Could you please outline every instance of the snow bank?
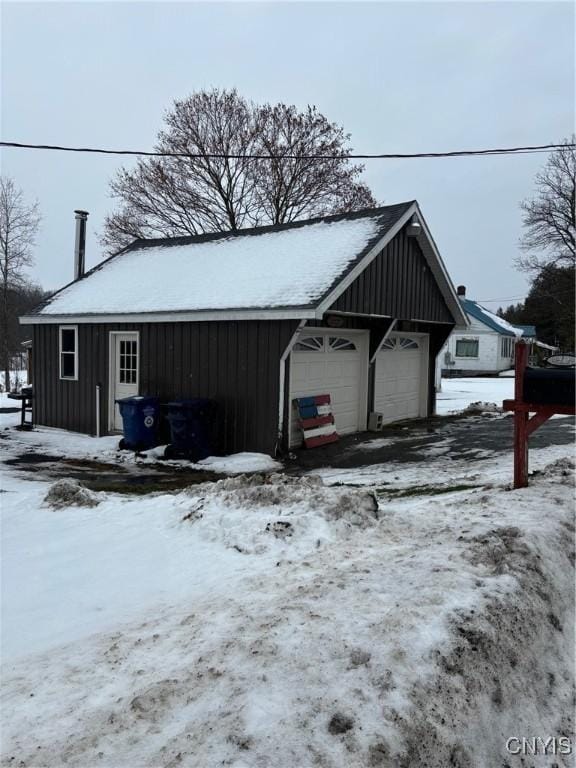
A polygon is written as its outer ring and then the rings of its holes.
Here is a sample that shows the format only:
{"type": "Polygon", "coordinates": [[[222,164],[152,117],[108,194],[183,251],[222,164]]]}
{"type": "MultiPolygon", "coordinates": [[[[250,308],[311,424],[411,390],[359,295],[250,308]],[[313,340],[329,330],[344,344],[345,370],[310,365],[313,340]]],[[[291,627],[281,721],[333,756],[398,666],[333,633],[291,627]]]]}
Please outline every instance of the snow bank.
{"type": "Polygon", "coordinates": [[[497,405],[496,403],[477,401],[471,403],[465,408],[463,409],[462,413],[468,415],[482,415],[499,414],[503,413],[502,407],[497,405]]]}
{"type": "Polygon", "coordinates": [[[294,477],[274,473],[266,475],[243,475],[191,487],[184,493],[193,498],[190,509],[184,516],[184,520],[195,524],[198,533],[206,540],[221,543],[244,554],[261,554],[273,549],[277,557],[302,555],[318,549],[339,537],[346,537],[351,528],[365,528],[375,525],[379,517],[378,502],[373,491],[327,487],[318,476],[294,477]]]}
{"type": "MultiPolygon", "coordinates": [[[[10,665],[4,670],[3,745],[5,765],[39,766],[79,765],[88,768],[205,766],[363,768],[367,766],[493,768],[516,764],[504,747],[511,736],[571,736],[573,724],[573,463],[564,459],[542,469],[528,488],[512,492],[507,486],[473,489],[449,498],[414,498],[388,503],[377,521],[368,527],[348,526],[348,535],[302,557],[273,562],[240,580],[231,577],[227,590],[209,590],[188,601],[145,612],[139,620],[117,625],[117,630],[10,665]]],[[[261,487],[239,479],[224,481],[216,492],[226,516],[243,513],[233,505],[239,494],[261,487]]],[[[569,766],[571,758],[558,754],[535,765],[569,766]]],[[[323,489],[313,480],[304,486],[311,495],[323,489]]],[[[253,567],[261,560],[235,554],[253,567]]],[[[195,500],[183,494],[182,511],[195,500]]],[[[269,509],[265,502],[246,516],[269,509]]],[[[179,526],[185,535],[189,520],[179,526]]]]}
{"type": "Polygon", "coordinates": [[[282,464],[276,461],[266,454],[247,452],[242,452],[222,457],[209,457],[200,461],[194,465],[202,469],[207,469],[211,471],[228,474],[235,474],[249,472],[264,472],[277,470],[282,468],[282,464]]]}
{"type": "Polygon", "coordinates": [[[99,500],[96,495],[84,487],[77,481],[70,479],[61,479],[53,484],[44,499],[44,502],[55,509],[60,509],[73,506],[84,507],[94,507],[99,504],[99,500]]]}

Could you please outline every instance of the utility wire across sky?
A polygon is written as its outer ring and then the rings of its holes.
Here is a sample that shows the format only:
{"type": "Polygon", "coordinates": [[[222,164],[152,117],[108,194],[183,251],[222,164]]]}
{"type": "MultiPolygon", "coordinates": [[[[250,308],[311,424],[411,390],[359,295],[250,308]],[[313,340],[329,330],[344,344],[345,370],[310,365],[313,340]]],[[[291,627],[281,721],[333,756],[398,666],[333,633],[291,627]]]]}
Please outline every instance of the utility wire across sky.
{"type": "Polygon", "coordinates": [[[279,155],[271,154],[239,154],[184,152],[129,150],[121,150],[100,148],[80,147],[0,141],[0,147],[22,149],[101,154],[112,155],[126,155],[160,157],[178,157],[198,159],[263,160],[283,159],[300,160],[327,160],[356,159],[360,160],[437,158],[529,154],[553,151],[568,148],[575,148],[576,144],[560,143],[518,147],[497,148],[474,150],[461,150],[442,152],[400,153],[364,154],[283,154],[279,155]]]}

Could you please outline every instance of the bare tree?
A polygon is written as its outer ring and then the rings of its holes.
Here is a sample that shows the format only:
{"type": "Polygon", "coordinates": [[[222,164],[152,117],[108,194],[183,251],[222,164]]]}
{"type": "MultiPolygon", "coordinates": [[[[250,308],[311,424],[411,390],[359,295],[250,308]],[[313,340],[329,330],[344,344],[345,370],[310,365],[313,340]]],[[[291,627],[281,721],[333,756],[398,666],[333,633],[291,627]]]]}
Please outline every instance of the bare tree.
{"type": "Polygon", "coordinates": [[[249,104],[234,91],[215,90],[200,92],[180,101],[175,101],[173,110],[165,115],[166,130],[161,131],[155,148],[157,152],[177,153],[184,156],[140,160],[134,170],[121,169],[111,184],[112,194],[121,201],[121,210],[107,217],[102,242],[111,253],[138,237],[168,237],[231,229],[253,225],[258,219],[254,194],[254,181],[250,166],[253,162],[243,156],[257,152],[253,114],[249,104]]]}
{"type": "Polygon", "coordinates": [[[523,224],[526,230],[521,242],[521,246],[526,255],[517,258],[517,264],[521,270],[537,273],[547,266],[574,267],[576,260],[576,152],[575,148],[576,136],[564,141],[564,147],[551,153],[543,169],[536,176],[537,195],[534,199],[522,201],[521,207],[524,212],[523,224]]]}
{"type": "Polygon", "coordinates": [[[106,218],[102,243],[111,253],[138,237],[168,237],[238,229],[243,227],[286,222],[299,218],[354,210],[376,204],[368,187],[357,180],[364,167],[350,164],[347,145],[349,138],[337,125],[328,122],[313,106],[302,112],[283,104],[258,106],[247,101],[234,90],[214,90],[197,92],[184,100],[177,101],[164,118],[165,128],[160,133],[155,150],[181,155],[140,160],[133,170],[121,169],[111,183],[112,194],[120,201],[120,209],[106,218]],[[285,155],[326,155],[326,160],[290,159],[285,155]],[[252,159],[249,155],[274,156],[269,160],[252,159]]]}
{"type": "Polygon", "coordinates": [[[274,106],[266,105],[255,110],[258,138],[262,153],[272,158],[256,165],[257,180],[255,188],[261,214],[267,222],[277,224],[310,217],[350,211],[377,204],[368,187],[356,181],[363,169],[363,165],[351,165],[347,157],[350,151],[347,146],[350,136],[340,127],[330,122],[313,107],[309,106],[305,112],[298,112],[295,106],[279,104],[274,106]],[[318,155],[327,157],[319,160],[318,155]]]}
{"type": "Polygon", "coordinates": [[[1,282],[0,315],[1,362],[4,373],[6,391],[10,390],[10,356],[11,350],[10,327],[14,308],[11,299],[14,292],[26,283],[24,269],[32,264],[32,250],[40,222],[40,216],[37,202],[27,205],[22,191],[18,189],[11,178],[0,177],[0,278],[1,282]]]}

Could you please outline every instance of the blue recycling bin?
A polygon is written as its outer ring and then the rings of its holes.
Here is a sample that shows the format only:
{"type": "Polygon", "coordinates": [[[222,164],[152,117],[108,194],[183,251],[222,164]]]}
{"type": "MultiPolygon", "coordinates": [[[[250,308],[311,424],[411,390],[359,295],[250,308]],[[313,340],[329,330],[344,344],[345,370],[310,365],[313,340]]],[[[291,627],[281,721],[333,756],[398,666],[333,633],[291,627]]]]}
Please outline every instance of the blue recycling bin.
{"type": "Polygon", "coordinates": [[[132,396],[115,400],[119,407],[123,422],[123,430],[124,436],[120,443],[120,447],[135,450],[144,450],[156,446],[160,411],[158,398],[147,396],[132,396]]]}
{"type": "Polygon", "coordinates": [[[165,406],[167,410],[167,419],[170,425],[171,437],[171,442],[167,447],[165,453],[166,458],[186,458],[196,461],[206,458],[214,453],[215,433],[217,410],[217,405],[213,400],[202,398],[196,398],[170,402],[165,406]]]}

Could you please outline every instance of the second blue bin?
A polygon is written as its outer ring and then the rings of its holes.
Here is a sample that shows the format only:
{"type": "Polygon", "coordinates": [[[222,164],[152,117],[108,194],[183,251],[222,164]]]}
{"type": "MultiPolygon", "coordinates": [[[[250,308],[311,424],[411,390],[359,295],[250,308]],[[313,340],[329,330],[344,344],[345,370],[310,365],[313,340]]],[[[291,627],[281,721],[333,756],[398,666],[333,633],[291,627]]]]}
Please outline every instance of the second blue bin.
{"type": "Polygon", "coordinates": [[[166,458],[186,458],[196,461],[208,457],[214,453],[214,440],[217,411],[216,403],[212,400],[203,398],[196,398],[169,402],[165,407],[167,411],[167,419],[170,425],[171,437],[171,443],[167,447],[165,453],[166,458]]]}

